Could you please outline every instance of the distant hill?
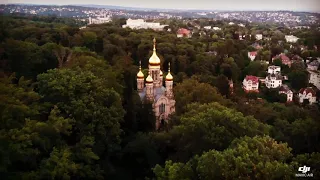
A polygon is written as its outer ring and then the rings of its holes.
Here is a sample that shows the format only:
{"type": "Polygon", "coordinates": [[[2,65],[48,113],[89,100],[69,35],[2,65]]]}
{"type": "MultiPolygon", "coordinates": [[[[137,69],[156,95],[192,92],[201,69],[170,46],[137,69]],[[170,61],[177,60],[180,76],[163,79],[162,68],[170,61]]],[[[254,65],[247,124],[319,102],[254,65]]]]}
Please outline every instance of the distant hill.
{"type": "Polygon", "coordinates": [[[151,8],[147,8],[131,7],[117,6],[107,5],[103,5],[87,4],[71,4],[71,6],[77,6],[86,7],[97,8],[114,9],[124,10],[141,11],[148,11],[161,10],[165,10],[163,9],[151,8]]]}

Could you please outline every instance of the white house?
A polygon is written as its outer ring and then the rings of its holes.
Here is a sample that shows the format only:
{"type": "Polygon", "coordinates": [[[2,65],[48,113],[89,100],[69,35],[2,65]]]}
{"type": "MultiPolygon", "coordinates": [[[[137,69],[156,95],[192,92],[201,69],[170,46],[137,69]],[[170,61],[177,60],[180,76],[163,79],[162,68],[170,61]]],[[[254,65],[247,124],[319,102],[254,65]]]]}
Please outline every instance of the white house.
{"type": "Polygon", "coordinates": [[[109,16],[103,15],[105,16],[101,18],[101,17],[94,18],[90,17],[89,18],[89,25],[92,24],[100,24],[107,23],[111,21],[111,17],[109,16]]]}
{"type": "Polygon", "coordinates": [[[256,34],[255,36],[256,40],[262,40],[263,36],[262,34],[256,34]]]}
{"type": "Polygon", "coordinates": [[[306,100],[308,100],[310,105],[311,104],[312,104],[316,102],[316,92],[310,87],[306,87],[308,88],[304,88],[300,89],[299,94],[299,102],[302,103],[306,100]]]}
{"type": "Polygon", "coordinates": [[[259,92],[259,81],[258,77],[254,76],[247,75],[243,81],[243,89],[247,92],[259,92]]]}
{"type": "Polygon", "coordinates": [[[279,90],[279,94],[286,94],[287,96],[287,102],[292,102],[293,100],[293,93],[289,88],[287,85],[282,85],[279,90]]]}
{"type": "Polygon", "coordinates": [[[309,71],[309,83],[313,84],[315,86],[320,90],[320,72],[318,71],[313,71],[309,70],[308,73],[309,71]]]}
{"type": "Polygon", "coordinates": [[[252,62],[256,57],[257,55],[257,51],[252,51],[254,52],[248,52],[248,56],[252,62]]]}
{"type": "Polygon", "coordinates": [[[266,78],[265,83],[267,88],[277,88],[281,86],[282,84],[282,79],[283,79],[281,75],[279,74],[269,74],[266,78]]]}
{"type": "Polygon", "coordinates": [[[239,24],[238,25],[238,26],[243,27],[245,27],[245,25],[241,23],[239,24]]]}
{"type": "Polygon", "coordinates": [[[221,30],[221,28],[217,27],[213,27],[212,29],[216,31],[221,30]]]}
{"type": "Polygon", "coordinates": [[[280,74],[281,72],[281,67],[279,66],[272,66],[274,65],[268,67],[268,74],[280,74]]]}
{"type": "Polygon", "coordinates": [[[129,18],[126,22],[126,24],[121,27],[126,28],[128,28],[126,27],[133,29],[150,29],[162,31],[167,25],[160,25],[160,23],[148,22],[147,22],[143,19],[133,19],[129,18]]]}
{"type": "Polygon", "coordinates": [[[315,71],[319,69],[318,68],[320,63],[316,60],[313,61],[307,64],[308,71],[309,70],[315,71]]]}
{"type": "Polygon", "coordinates": [[[211,26],[204,26],[204,29],[209,30],[211,29],[211,26]]]}
{"type": "Polygon", "coordinates": [[[229,25],[234,25],[236,23],[230,22],[229,21],[229,25]]]}
{"type": "Polygon", "coordinates": [[[285,35],[285,38],[287,42],[296,43],[297,42],[299,38],[295,37],[297,36],[289,35],[285,35]]]}

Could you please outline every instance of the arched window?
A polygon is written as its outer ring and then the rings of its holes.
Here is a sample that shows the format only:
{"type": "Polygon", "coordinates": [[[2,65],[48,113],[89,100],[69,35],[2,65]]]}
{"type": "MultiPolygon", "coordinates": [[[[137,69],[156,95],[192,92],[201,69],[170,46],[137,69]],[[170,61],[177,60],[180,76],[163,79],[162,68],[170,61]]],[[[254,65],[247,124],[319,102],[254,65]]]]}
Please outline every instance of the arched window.
{"type": "Polygon", "coordinates": [[[159,111],[160,113],[164,113],[165,111],[165,104],[162,103],[159,107],[159,111]]]}

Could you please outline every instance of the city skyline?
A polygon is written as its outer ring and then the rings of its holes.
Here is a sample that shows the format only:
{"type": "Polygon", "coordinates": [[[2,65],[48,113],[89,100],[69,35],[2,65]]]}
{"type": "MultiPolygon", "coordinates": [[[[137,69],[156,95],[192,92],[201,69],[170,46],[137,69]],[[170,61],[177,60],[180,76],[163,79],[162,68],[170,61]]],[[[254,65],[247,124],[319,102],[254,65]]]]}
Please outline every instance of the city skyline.
{"type": "Polygon", "coordinates": [[[209,10],[242,11],[268,11],[270,10],[275,11],[282,10],[295,11],[320,12],[320,0],[303,0],[305,1],[297,0],[244,0],[240,1],[230,0],[226,0],[222,1],[218,0],[200,0],[188,2],[177,0],[173,2],[168,0],[156,1],[137,0],[133,1],[127,0],[110,1],[96,0],[87,1],[83,0],[71,0],[67,1],[57,0],[50,0],[46,1],[36,0],[0,0],[0,3],[5,4],[26,4],[49,5],[103,5],[118,6],[138,8],[145,8],[168,9],[193,10],[209,10]]]}

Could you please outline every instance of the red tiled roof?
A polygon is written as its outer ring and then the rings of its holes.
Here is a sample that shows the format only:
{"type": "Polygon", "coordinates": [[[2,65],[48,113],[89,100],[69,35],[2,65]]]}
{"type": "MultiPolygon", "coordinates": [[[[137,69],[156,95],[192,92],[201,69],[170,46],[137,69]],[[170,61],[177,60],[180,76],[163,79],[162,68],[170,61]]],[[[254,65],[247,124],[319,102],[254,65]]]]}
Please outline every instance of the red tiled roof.
{"type": "Polygon", "coordinates": [[[259,82],[259,81],[258,77],[249,75],[247,75],[245,79],[247,80],[245,81],[247,81],[251,80],[253,84],[255,84],[259,82]]]}
{"type": "Polygon", "coordinates": [[[180,28],[177,32],[177,34],[181,34],[186,35],[190,34],[190,31],[189,30],[184,28],[180,28]]]}
{"type": "Polygon", "coordinates": [[[299,92],[299,94],[303,94],[305,91],[306,93],[307,94],[311,93],[313,95],[311,96],[316,96],[316,92],[310,87],[306,88],[301,88],[299,92]]]}
{"type": "Polygon", "coordinates": [[[256,56],[257,55],[257,51],[252,51],[254,52],[249,52],[249,55],[252,56],[256,56]]]}

